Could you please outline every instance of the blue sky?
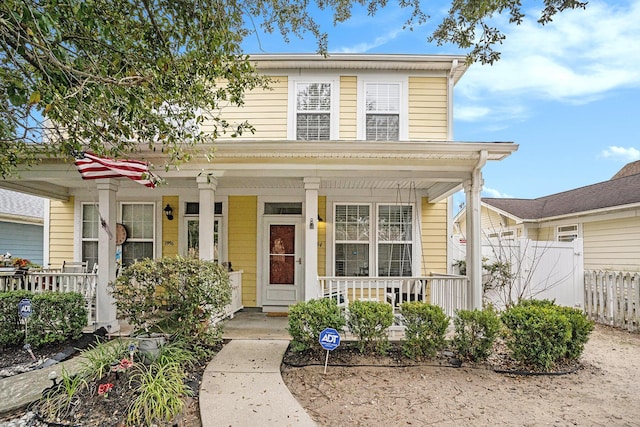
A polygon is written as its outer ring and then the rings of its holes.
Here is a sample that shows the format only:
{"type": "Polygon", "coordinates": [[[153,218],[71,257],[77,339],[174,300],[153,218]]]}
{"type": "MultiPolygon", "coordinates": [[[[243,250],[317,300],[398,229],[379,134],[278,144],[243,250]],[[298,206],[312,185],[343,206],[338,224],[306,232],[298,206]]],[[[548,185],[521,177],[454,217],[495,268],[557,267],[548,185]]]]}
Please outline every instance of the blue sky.
{"type": "MultiPolygon", "coordinates": [[[[541,1],[524,1],[525,21],[521,26],[503,25],[507,39],[499,48],[502,59],[492,66],[472,65],[455,88],[454,136],[457,141],[509,141],[519,144],[519,150],[503,162],[491,162],[483,169],[485,181],[482,197],[535,198],[608,180],[626,163],[640,159],[640,0],[589,1],[587,9],[566,11],[556,16],[553,22],[542,27],[535,20],[541,1]]],[[[430,5],[431,22],[411,31],[401,29],[408,13],[395,6],[386,7],[375,17],[368,17],[364,9],[356,7],[352,19],[334,28],[329,21],[323,28],[329,35],[329,52],[421,54],[467,53],[451,46],[438,47],[425,41],[449,4],[446,0],[423,2],[430,5]]],[[[287,45],[279,35],[263,35],[246,41],[245,48],[248,53],[315,52],[315,41],[309,36],[302,40],[293,37],[287,45]]],[[[496,17],[496,21],[507,21],[501,17],[496,17]]]]}

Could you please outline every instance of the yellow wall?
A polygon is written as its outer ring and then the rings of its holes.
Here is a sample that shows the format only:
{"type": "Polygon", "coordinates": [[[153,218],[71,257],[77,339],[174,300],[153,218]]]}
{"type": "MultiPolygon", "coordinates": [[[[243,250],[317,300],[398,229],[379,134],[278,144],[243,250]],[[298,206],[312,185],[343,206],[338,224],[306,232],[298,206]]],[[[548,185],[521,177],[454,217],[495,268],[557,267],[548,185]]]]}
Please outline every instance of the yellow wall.
{"type": "Polygon", "coordinates": [[[173,220],[169,221],[163,211],[162,214],[162,257],[170,257],[178,255],[179,227],[179,196],[163,196],[161,208],[162,209],[169,204],[173,210],[173,220]]]}
{"type": "Polygon", "coordinates": [[[50,246],[50,250],[49,263],[52,268],[60,268],[64,260],[69,261],[74,260],[74,197],[70,197],[69,202],[64,202],[52,200],[50,204],[50,230],[49,234],[50,246]]]}
{"type": "Polygon", "coordinates": [[[228,256],[234,270],[243,270],[242,282],[242,302],[245,307],[257,307],[257,256],[256,252],[257,242],[257,209],[258,205],[256,196],[230,196],[228,202],[228,213],[229,221],[228,226],[229,240],[228,256]]]}
{"type": "Polygon", "coordinates": [[[434,204],[428,203],[426,198],[422,197],[422,222],[421,227],[422,251],[422,275],[428,275],[432,273],[447,273],[447,201],[434,204]]]}
{"type": "MultiPolygon", "coordinates": [[[[241,107],[229,106],[222,108],[222,118],[226,120],[232,125],[248,121],[255,129],[255,134],[248,132],[233,140],[283,140],[287,138],[288,104],[288,78],[284,77],[271,77],[275,80],[269,84],[272,90],[258,88],[247,92],[245,96],[245,103],[241,107]]],[[[213,121],[209,121],[202,127],[205,132],[213,131],[213,121]]],[[[231,134],[220,135],[220,140],[226,140],[231,139],[231,134]]]]}
{"type": "Polygon", "coordinates": [[[318,247],[317,251],[318,273],[319,276],[326,276],[326,255],[327,233],[326,224],[328,220],[325,215],[326,215],[326,196],[318,196],[318,210],[320,217],[322,217],[324,221],[318,222],[318,247]]]}
{"type": "Polygon", "coordinates": [[[340,114],[339,139],[344,140],[355,140],[357,136],[357,77],[353,76],[341,76],[340,81],[340,114]]]}
{"type": "Polygon", "coordinates": [[[409,140],[416,140],[446,139],[448,135],[447,116],[448,107],[447,98],[447,79],[444,77],[409,77],[409,140]]]}
{"type": "Polygon", "coordinates": [[[627,271],[640,272],[640,216],[602,221],[583,223],[584,253],[584,269],[627,271]]]}

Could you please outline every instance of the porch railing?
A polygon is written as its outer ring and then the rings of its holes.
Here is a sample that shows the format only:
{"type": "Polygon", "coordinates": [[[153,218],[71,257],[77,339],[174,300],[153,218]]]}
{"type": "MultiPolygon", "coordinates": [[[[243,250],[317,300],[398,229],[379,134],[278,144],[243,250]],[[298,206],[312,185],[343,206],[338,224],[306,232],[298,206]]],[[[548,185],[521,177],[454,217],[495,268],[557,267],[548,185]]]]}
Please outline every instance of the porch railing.
{"type": "Polygon", "coordinates": [[[468,308],[468,280],[466,276],[446,275],[434,275],[419,277],[396,277],[392,278],[386,277],[377,278],[369,277],[319,277],[319,283],[322,297],[335,298],[339,305],[346,307],[350,301],[359,300],[365,300],[385,302],[391,304],[395,314],[399,309],[400,305],[405,302],[416,301],[426,302],[440,306],[448,316],[454,316],[455,310],[468,308]]]}
{"type": "Polygon", "coordinates": [[[242,301],[242,271],[236,271],[228,273],[230,280],[232,289],[231,302],[225,309],[225,316],[233,318],[234,313],[235,313],[243,308],[242,301]]]}
{"type": "Polygon", "coordinates": [[[92,325],[95,319],[95,298],[97,278],[97,273],[66,273],[54,271],[29,271],[0,277],[0,291],[27,290],[35,293],[54,292],[78,292],[83,295],[86,302],[88,315],[87,324],[92,325]]]}

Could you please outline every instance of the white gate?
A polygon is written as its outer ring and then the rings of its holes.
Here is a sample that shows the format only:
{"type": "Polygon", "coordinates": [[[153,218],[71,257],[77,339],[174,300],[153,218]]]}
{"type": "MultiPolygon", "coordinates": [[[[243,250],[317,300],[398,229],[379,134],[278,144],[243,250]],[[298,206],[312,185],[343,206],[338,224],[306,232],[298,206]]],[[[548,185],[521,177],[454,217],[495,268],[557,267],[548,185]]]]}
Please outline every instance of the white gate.
{"type": "MultiPolygon", "coordinates": [[[[493,303],[498,308],[503,308],[509,301],[515,302],[521,299],[548,299],[555,300],[557,304],[571,307],[584,308],[583,255],[583,239],[577,239],[572,242],[542,241],[535,241],[522,238],[518,240],[493,239],[483,242],[483,264],[491,264],[499,261],[510,265],[512,278],[511,285],[488,291],[485,295],[486,301],[493,303]]],[[[465,253],[465,246],[461,243],[458,253],[454,255],[454,259],[464,259],[465,253]]],[[[485,275],[483,282],[488,282],[489,276],[485,275]]]]}

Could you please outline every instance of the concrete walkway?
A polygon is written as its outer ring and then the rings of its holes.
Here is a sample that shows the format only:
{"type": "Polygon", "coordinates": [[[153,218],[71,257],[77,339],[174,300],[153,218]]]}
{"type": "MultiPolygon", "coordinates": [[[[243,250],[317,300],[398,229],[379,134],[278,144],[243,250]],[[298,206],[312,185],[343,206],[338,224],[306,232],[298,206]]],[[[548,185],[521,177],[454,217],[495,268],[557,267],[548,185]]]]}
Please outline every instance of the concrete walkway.
{"type": "Polygon", "coordinates": [[[282,426],[315,426],[316,424],[292,395],[284,383],[280,373],[282,358],[288,346],[288,340],[265,340],[253,339],[249,340],[233,339],[219,352],[205,370],[199,398],[201,417],[203,427],[282,426]]]}

